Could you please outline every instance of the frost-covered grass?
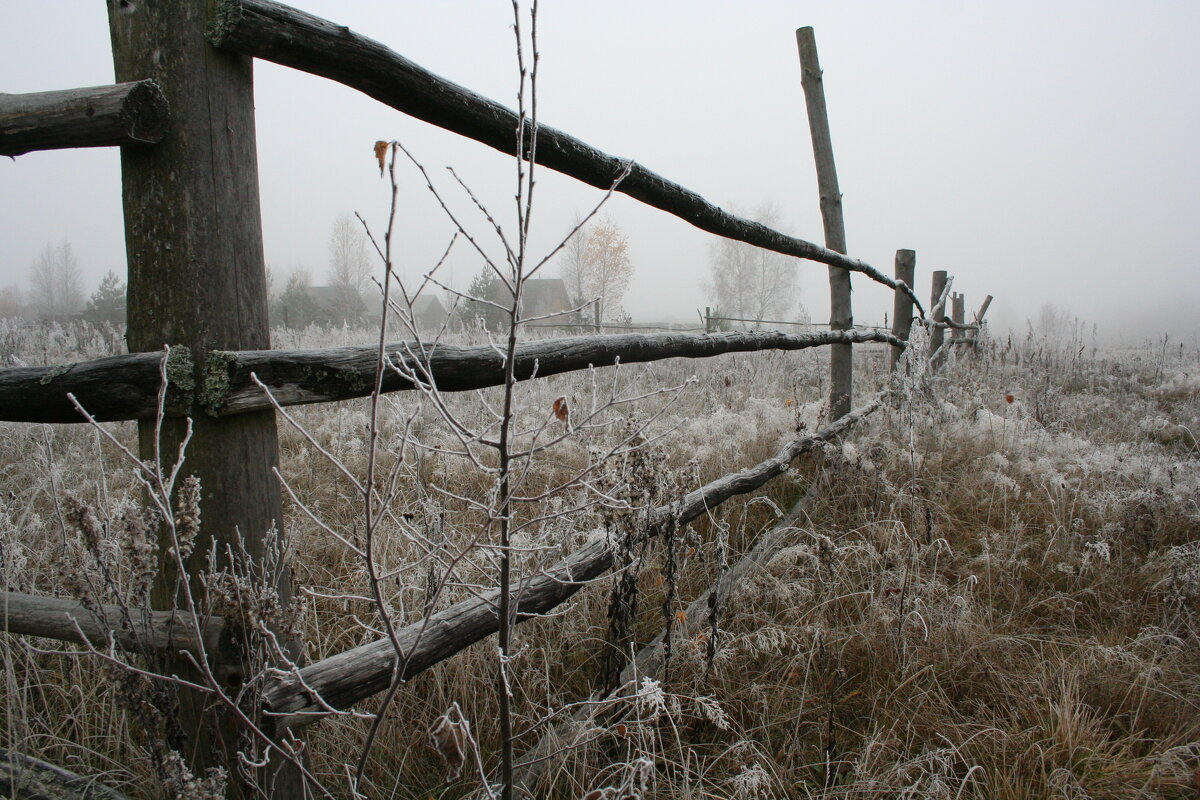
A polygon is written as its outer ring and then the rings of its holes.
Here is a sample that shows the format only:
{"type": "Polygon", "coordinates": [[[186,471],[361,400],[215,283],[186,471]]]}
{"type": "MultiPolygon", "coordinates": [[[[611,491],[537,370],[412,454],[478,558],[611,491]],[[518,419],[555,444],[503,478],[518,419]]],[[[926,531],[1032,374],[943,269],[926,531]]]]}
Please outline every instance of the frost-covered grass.
{"type": "MultiPolygon", "coordinates": [[[[556,759],[535,797],[578,798],[599,787],[649,784],[646,798],[1007,798],[1194,797],[1200,746],[1200,351],[1159,344],[1117,352],[1026,341],[989,343],[976,358],[963,352],[934,380],[902,388],[903,401],[871,417],[847,441],[802,464],[748,501],[731,502],[680,534],[677,568],[664,577],[664,548],[651,548],[641,563],[633,641],[646,643],[714,580],[724,546],[731,562],[813,481],[820,491],[782,549],[722,601],[719,629],[677,642],[668,679],[643,681],[639,697],[588,727],[589,742],[556,759]],[[664,610],[664,593],[674,582],[678,597],[664,610]]],[[[785,440],[820,427],[826,368],[823,355],[807,352],[729,356],[621,369],[621,389],[634,393],[693,381],[676,395],[659,395],[605,412],[609,426],[568,438],[534,461],[526,485],[544,488],[586,467],[627,428],[625,417],[648,421],[643,461],[614,463],[594,475],[599,486],[633,473],[673,494],[768,457],[785,440]]],[[[87,427],[0,424],[0,569],[10,589],[52,595],[96,577],[96,557],[78,543],[66,496],[98,510],[111,535],[99,547],[121,587],[135,581],[136,554],[125,543],[140,497],[131,469],[87,427]]],[[[400,567],[396,612],[404,622],[419,619],[427,603],[442,608],[495,579],[486,555],[463,545],[480,530],[478,516],[462,498],[486,497],[490,482],[472,463],[438,453],[456,440],[432,410],[406,393],[385,399],[383,466],[395,461],[405,430],[426,449],[404,448],[394,536],[385,537],[383,561],[400,567]],[[452,582],[433,594],[430,550],[467,554],[452,582]]],[[[120,684],[94,659],[35,653],[5,636],[1,744],[85,772],[143,798],[159,793],[120,684]]],[[[473,785],[469,773],[456,778],[430,745],[425,731],[456,702],[471,722],[485,760],[495,751],[495,647],[484,641],[403,687],[367,768],[369,797],[459,797],[473,785]]],[[[518,626],[512,665],[519,729],[593,691],[605,653],[611,580],[580,592],[559,614],[518,626]]],[[[368,602],[326,596],[368,594],[364,565],[289,500],[285,513],[297,582],[309,591],[302,623],[310,660],[374,639],[381,620],[368,602]]],[[[348,534],[360,523],[361,508],[348,482],[298,430],[282,425],[282,469],[298,499],[325,524],[348,534]]],[[[518,512],[532,522],[516,539],[526,569],[574,546],[615,517],[595,504],[575,514],[570,493],[518,512]]],[[[362,476],[367,458],[367,402],[296,409],[295,415],[317,444],[362,476]]],[[[100,356],[112,333],[58,328],[45,338],[0,322],[2,356],[31,364],[100,356]]],[[[580,411],[610,392],[612,369],[523,384],[520,390],[522,424],[537,430],[559,396],[580,411]]],[[[308,729],[313,771],[343,792],[368,723],[340,717],[308,729]]],[[[276,335],[282,348],[357,343],[349,331],[276,335]]],[[[494,394],[452,396],[454,413],[480,424],[494,394]]],[[[862,356],[857,381],[863,397],[885,381],[878,356],[862,356]]],[[[541,736],[543,725],[518,740],[518,756],[541,736]]],[[[137,437],[131,423],[110,428],[128,444],[137,437]]]]}

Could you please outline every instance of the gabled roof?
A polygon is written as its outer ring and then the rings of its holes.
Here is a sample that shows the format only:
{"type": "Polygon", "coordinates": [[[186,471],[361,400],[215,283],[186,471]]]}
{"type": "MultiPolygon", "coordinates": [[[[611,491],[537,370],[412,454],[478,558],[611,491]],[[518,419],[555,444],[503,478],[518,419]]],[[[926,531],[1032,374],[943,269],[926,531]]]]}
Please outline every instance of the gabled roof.
{"type": "Polygon", "coordinates": [[[432,294],[421,294],[412,302],[412,313],[416,316],[424,317],[434,315],[444,316],[446,313],[446,309],[438,297],[432,294]]]}
{"type": "Polygon", "coordinates": [[[560,278],[550,278],[538,279],[529,279],[525,284],[523,292],[523,313],[527,316],[540,316],[559,313],[568,311],[572,305],[564,281],[560,278]]]}

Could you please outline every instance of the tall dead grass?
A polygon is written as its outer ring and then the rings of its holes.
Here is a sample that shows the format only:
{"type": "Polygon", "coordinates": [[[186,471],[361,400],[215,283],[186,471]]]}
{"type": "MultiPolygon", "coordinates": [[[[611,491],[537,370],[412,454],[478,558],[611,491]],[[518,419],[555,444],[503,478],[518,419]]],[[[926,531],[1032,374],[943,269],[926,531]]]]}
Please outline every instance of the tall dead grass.
{"type": "MultiPolygon", "coordinates": [[[[675,642],[669,681],[648,684],[622,717],[594,721],[591,741],[558,758],[537,789],[540,797],[577,798],[599,787],[648,779],[647,797],[998,798],[1195,797],[1200,759],[1200,451],[1200,353],[1152,346],[1123,352],[1067,348],[1032,339],[989,343],[977,355],[961,352],[933,381],[906,387],[907,401],[877,414],[850,438],[748,500],[728,504],[692,527],[665,580],[663,548],[652,548],[641,563],[632,641],[644,644],[662,629],[664,591],[675,586],[671,612],[679,612],[717,576],[719,540],[733,560],[813,481],[822,489],[783,549],[724,600],[719,633],[675,642]]],[[[653,425],[658,473],[683,490],[771,455],[783,440],[819,426],[826,369],[820,353],[767,353],[621,369],[650,388],[698,379],[653,425]]],[[[117,519],[139,496],[130,470],[85,427],[0,424],[0,570],[9,589],[59,595],[64,571],[85,575],[95,569],[61,509],[67,494],[96,509],[111,531],[111,563],[125,563],[117,519]]],[[[142,798],[159,794],[132,719],[104,668],[93,660],[38,653],[14,637],[3,636],[2,745],[62,764],[142,798]]],[[[367,771],[369,797],[458,797],[473,789],[469,779],[452,777],[424,732],[454,702],[471,721],[484,753],[495,752],[494,646],[484,641],[405,685],[390,713],[367,771]]],[[[526,726],[591,693],[602,669],[609,602],[607,583],[584,590],[559,613],[517,627],[514,643],[515,706],[526,726]]],[[[371,605],[341,596],[366,593],[366,570],[293,503],[285,510],[297,583],[309,594],[303,627],[308,659],[317,659],[376,638],[380,620],[371,605]]],[[[486,482],[460,462],[411,451],[401,469],[407,489],[398,510],[430,540],[452,549],[479,523],[470,510],[427,488],[433,483],[470,495],[486,482]]],[[[359,511],[348,482],[299,433],[281,428],[282,469],[302,503],[328,526],[352,531],[359,511]]],[[[296,411],[310,435],[358,475],[365,463],[366,407],[362,401],[296,411]]],[[[313,771],[341,786],[368,722],[344,717],[321,722],[307,731],[313,771]]],[[[592,377],[574,373],[521,386],[521,408],[544,415],[558,396],[584,403],[592,377]]],[[[566,551],[604,522],[597,510],[529,529],[525,545],[566,551]]],[[[600,439],[570,441],[534,464],[533,486],[580,468],[600,439]]],[[[434,599],[418,574],[403,576],[410,618],[467,596],[470,587],[448,587],[434,599]]],[[[383,442],[399,436],[415,398],[394,394],[385,403],[383,442]]],[[[406,539],[385,537],[381,563],[422,568],[423,556],[406,539]]],[[[857,378],[863,394],[885,380],[879,358],[862,357],[857,378]]],[[[430,414],[412,422],[425,442],[442,435],[430,414]]],[[[55,346],[94,348],[97,338],[72,333],[55,346]]],[[[518,739],[519,753],[542,734],[538,725],[518,739]]],[[[34,364],[39,351],[23,352],[14,333],[13,355],[34,364]]],[[[466,395],[452,400],[465,415],[479,404],[466,395]]],[[[125,442],[136,436],[132,424],[111,426],[125,442]]]]}

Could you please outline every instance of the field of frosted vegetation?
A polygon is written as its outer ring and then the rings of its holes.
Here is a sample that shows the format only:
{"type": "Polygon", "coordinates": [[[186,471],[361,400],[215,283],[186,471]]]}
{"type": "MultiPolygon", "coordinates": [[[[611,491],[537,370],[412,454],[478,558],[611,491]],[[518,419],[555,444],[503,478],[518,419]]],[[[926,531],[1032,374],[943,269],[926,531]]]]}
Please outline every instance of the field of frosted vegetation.
{"type": "MultiPolygon", "coordinates": [[[[893,400],[849,435],[754,494],[725,504],[678,533],[676,546],[634,553],[636,614],[627,618],[634,649],[671,624],[683,629],[689,604],[807,492],[809,500],[775,554],[719,601],[717,623],[692,624],[674,645],[666,678],[646,681],[583,726],[582,743],[547,760],[534,796],[577,799],[603,786],[628,786],[634,798],[1186,798],[1200,787],[1200,347],[1161,340],[1115,351],[1083,341],[1051,342],[1032,336],[986,341],[976,354],[961,349],[939,374],[894,384],[893,400]]],[[[623,441],[641,448],[610,460],[578,485],[519,509],[518,575],[550,562],[601,532],[634,523],[638,507],[661,502],[773,455],[784,442],[822,427],[828,356],[811,351],[734,355],[569,374],[520,386],[518,424],[533,437],[561,433],[551,409],[561,396],[577,416],[595,407],[594,425],[576,431],[531,461],[522,492],[531,497],[582,472],[623,441]]],[[[131,464],[90,427],[0,423],[0,572],[10,591],[132,602],[146,581],[139,544],[149,526],[131,464]],[[104,535],[89,546],[78,528],[86,512],[95,513],[104,535]]],[[[381,534],[381,563],[398,569],[392,608],[404,625],[496,583],[485,548],[471,547],[492,482],[471,460],[447,455],[458,440],[441,417],[410,391],[383,400],[381,470],[401,487],[381,534]],[[437,566],[458,559],[449,581],[437,566]]],[[[368,400],[290,409],[303,431],[280,421],[285,523],[302,608],[296,621],[312,661],[380,637],[363,563],[323,528],[351,537],[361,524],[361,500],[343,472],[366,474],[368,400]]],[[[59,764],[138,797],[160,797],[163,770],[149,758],[130,684],[97,658],[45,653],[65,645],[3,635],[0,745],[59,764]]],[[[458,798],[479,784],[470,764],[456,776],[425,733],[455,702],[470,722],[486,767],[496,751],[495,643],[487,639],[402,686],[367,765],[367,797],[458,798]]],[[[552,725],[538,722],[591,694],[605,665],[614,580],[604,578],[550,616],[517,627],[511,666],[520,758],[552,725]]],[[[39,365],[109,355],[122,347],[119,331],[83,325],[44,327],[0,320],[0,364],[39,365]]],[[[370,720],[343,715],[307,729],[313,771],[336,796],[348,796],[347,770],[357,759],[370,720]]],[[[888,383],[882,347],[857,348],[856,405],[888,383]]],[[[370,333],[310,330],[275,334],[277,348],[369,343],[370,333]]],[[[487,427],[498,390],[447,397],[455,417],[487,427]]],[[[123,443],[137,447],[133,423],[106,425],[123,443]]]]}

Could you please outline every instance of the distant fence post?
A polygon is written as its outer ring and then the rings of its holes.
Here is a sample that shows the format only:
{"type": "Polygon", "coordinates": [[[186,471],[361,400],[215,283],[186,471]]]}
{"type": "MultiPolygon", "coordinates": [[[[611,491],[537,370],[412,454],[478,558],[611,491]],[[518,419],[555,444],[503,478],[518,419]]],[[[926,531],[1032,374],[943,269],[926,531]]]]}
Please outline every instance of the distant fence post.
{"type": "Polygon", "coordinates": [[[711,307],[706,307],[704,320],[705,326],[705,333],[713,333],[712,322],[712,311],[711,307]]]}
{"type": "Polygon", "coordinates": [[[978,325],[982,325],[987,311],[993,299],[992,295],[988,294],[979,309],[974,316],[974,323],[978,325]]]}
{"type": "MultiPolygon", "coordinates": [[[[952,297],[952,321],[958,325],[963,325],[965,322],[965,295],[961,293],[954,293],[952,297]]],[[[957,339],[965,337],[966,333],[960,328],[955,328],[952,333],[952,338],[957,339]]]]}
{"type": "MultiPolygon", "coordinates": [[[[932,326],[930,335],[929,350],[930,358],[934,355],[942,345],[944,340],[944,328],[936,326],[943,320],[938,316],[931,316],[930,322],[932,326]]],[[[930,307],[931,311],[937,304],[945,288],[947,277],[947,271],[943,270],[933,271],[930,307]]],[[[944,316],[944,312],[939,316],[944,316]]]]}
{"type": "MultiPolygon", "coordinates": [[[[803,27],[796,31],[802,74],[802,86],[804,91],[819,188],[826,247],[844,255],[847,251],[841,197],[834,159],[822,80],[813,27],[803,27]]],[[[850,412],[852,400],[853,345],[836,344],[831,346],[830,418],[835,420],[850,412]]],[[[829,266],[831,300],[830,329],[835,330],[849,330],[853,325],[850,275],[847,269],[829,266]]]]}
{"type": "MultiPolygon", "coordinates": [[[[251,58],[214,49],[205,38],[210,0],[107,0],[115,72],[118,81],[156,80],[171,107],[172,125],[158,146],[121,148],[122,188],[128,267],[128,344],[131,352],[161,351],[165,345],[188,349],[194,362],[192,378],[209,410],[220,405],[219,387],[228,379],[226,359],[218,352],[270,348],[260,215],[251,58]]],[[[193,555],[186,561],[187,575],[179,575],[169,554],[172,544],[166,532],[161,535],[159,572],[151,601],[159,609],[184,607],[183,580],[201,603],[211,543],[218,568],[263,569],[269,556],[282,560],[280,488],[272,469],[279,465],[275,413],[269,410],[222,418],[194,409],[194,431],[180,476],[197,475],[201,489],[201,529],[193,555]]],[[[231,797],[250,796],[251,790],[239,778],[239,736],[244,734],[233,714],[203,695],[180,689],[179,722],[188,740],[183,754],[193,772],[202,776],[208,767],[222,766],[229,770],[231,797]]],[[[259,773],[271,796],[303,797],[298,771],[286,767],[270,776],[259,773]]],[[[163,421],[161,451],[169,468],[187,427],[184,420],[163,421]]],[[[216,663],[212,667],[235,696],[250,664],[216,663]]],[[[155,459],[155,423],[139,422],[141,457],[155,459]]],[[[282,605],[291,602],[286,564],[271,564],[282,605]]],[[[195,677],[189,663],[177,655],[165,665],[166,672],[195,677]]]]}
{"type": "MultiPolygon", "coordinates": [[[[913,312],[913,303],[911,297],[898,289],[894,294],[892,335],[899,339],[907,342],[910,335],[913,312]]],[[[913,288],[915,277],[915,251],[908,249],[901,249],[896,251],[894,270],[894,277],[899,281],[903,281],[909,288],[913,288]]],[[[889,351],[889,370],[894,370],[903,353],[903,349],[895,345],[891,345],[889,351]]]]}

